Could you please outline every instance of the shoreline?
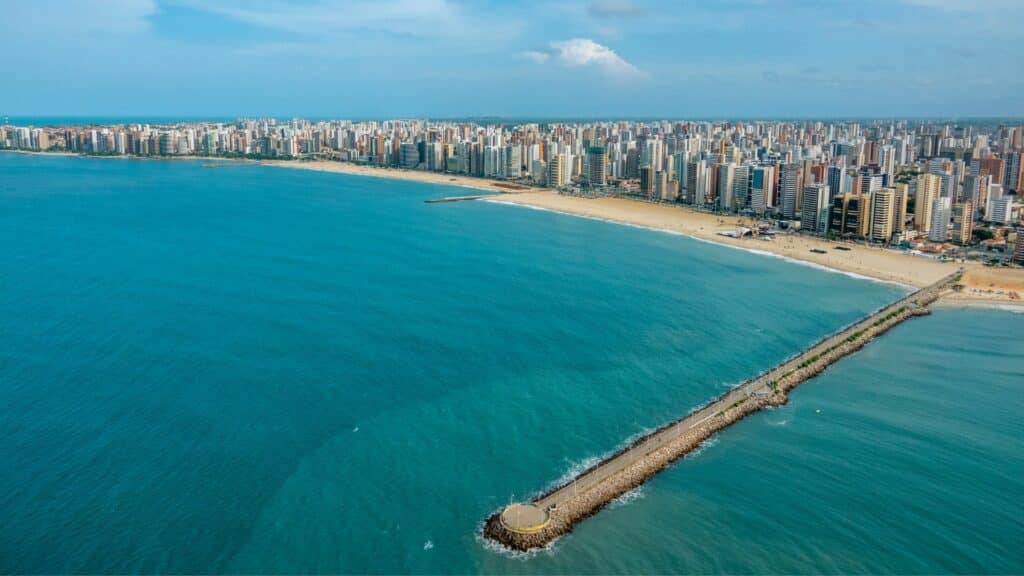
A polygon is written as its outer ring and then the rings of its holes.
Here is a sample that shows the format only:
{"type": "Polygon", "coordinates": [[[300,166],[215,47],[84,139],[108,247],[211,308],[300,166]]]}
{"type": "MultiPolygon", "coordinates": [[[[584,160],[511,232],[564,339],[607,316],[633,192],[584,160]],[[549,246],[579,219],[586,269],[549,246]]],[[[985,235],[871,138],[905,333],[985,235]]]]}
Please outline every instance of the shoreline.
{"type": "MultiPolygon", "coordinates": [[[[492,193],[496,197],[479,199],[496,204],[512,205],[683,236],[694,240],[737,249],[859,279],[895,285],[906,291],[924,287],[946,275],[959,264],[899,252],[890,248],[875,247],[797,234],[780,234],[770,241],[722,236],[719,232],[732,231],[750,221],[738,215],[722,215],[700,212],[681,205],[660,204],[625,198],[587,198],[562,195],[548,189],[529,187],[497,180],[424,171],[398,169],[330,160],[303,161],[293,160],[260,160],[211,156],[185,156],[151,157],[126,155],[116,156],[98,156],[62,151],[48,152],[6,149],[0,151],[29,155],[131,160],[220,161],[389,179],[470,189],[492,193]],[[847,250],[835,250],[837,244],[847,250]]],[[[985,302],[1024,307],[1024,269],[988,268],[977,262],[964,263],[964,291],[943,296],[942,301],[960,303],[985,302]]]]}
{"type": "Polygon", "coordinates": [[[219,161],[258,164],[263,161],[247,158],[238,158],[215,156],[177,155],[171,156],[142,156],[125,154],[103,155],[97,155],[66,151],[41,151],[8,149],[0,149],[0,153],[9,153],[36,156],[53,156],[77,158],[96,159],[151,161],[219,161]]]}
{"type": "Polygon", "coordinates": [[[604,222],[683,237],[699,242],[721,247],[738,250],[748,253],[780,260],[797,265],[804,266],[827,272],[867,281],[894,285],[906,291],[912,291],[918,289],[914,285],[850,271],[757,248],[743,246],[731,243],[719,242],[675,230],[592,216],[565,211],[555,210],[517,202],[509,202],[499,198],[483,198],[481,201],[497,204],[502,204],[565,215],[591,220],[604,222]]]}
{"type": "Polygon", "coordinates": [[[897,285],[905,289],[921,288],[935,282],[960,265],[967,271],[962,282],[966,290],[987,292],[985,297],[1011,305],[1021,301],[1012,297],[1011,292],[1024,297],[1024,269],[1006,268],[989,268],[977,262],[959,263],[950,261],[946,262],[889,249],[796,234],[780,234],[772,241],[722,236],[719,232],[733,231],[744,219],[735,215],[719,215],[700,212],[681,206],[658,204],[623,198],[586,198],[562,195],[546,190],[481,200],[492,203],[518,206],[685,236],[694,240],[742,250],[856,278],[897,285]],[[835,250],[836,245],[847,250],[835,250]]]}
{"type": "Polygon", "coordinates": [[[458,187],[503,194],[514,194],[539,191],[539,188],[499,180],[434,172],[375,166],[342,161],[328,161],[324,160],[308,161],[278,160],[262,160],[257,162],[262,165],[276,167],[317,171],[415,182],[428,184],[458,187]]]}

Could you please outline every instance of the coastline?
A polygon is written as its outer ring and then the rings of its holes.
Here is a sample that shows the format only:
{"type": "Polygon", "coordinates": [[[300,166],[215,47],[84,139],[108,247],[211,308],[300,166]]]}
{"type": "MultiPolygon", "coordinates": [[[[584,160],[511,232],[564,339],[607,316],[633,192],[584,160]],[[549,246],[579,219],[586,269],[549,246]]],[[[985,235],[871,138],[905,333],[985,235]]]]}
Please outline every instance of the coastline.
{"type": "MultiPolygon", "coordinates": [[[[0,150],[17,154],[112,159],[223,161],[399,180],[458,187],[488,192],[496,195],[481,201],[548,211],[685,236],[695,240],[742,250],[856,278],[893,284],[907,290],[925,287],[946,275],[959,264],[899,252],[892,249],[855,244],[796,234],[780,234],[772,241],[722,236],[719,232],[734,231],[740,224],[750,224],[738,215],[722,215],[700,212],[685,206],[650,203],[626,198],[586,198],[562,195],[548,189],[534,188],[497,180],[432,172],[389,168],[338,161],[259,160],[210,156],[143,157],[137,156],[96,156],[62,151],[0,150]],[[837,244],[847,250],[835,250],[837,244]]],[[[988,268],[978,262],[960,263],[965,269],[962,290],[948,293],[941,298],[946,305],[979,306],[1024,306],[1024,269],[988,268]]]]}
{"type": "Polygon", "coordinates": [[[154,161],[213,161],[236,162],[257,164],[262,161],[246,158],[237,158],[218,156],[177,155],[171,156],[141,156],[125,154],[115,155],[97,155],[66,151],[40,151],[13,149],[0,149],[0,153],[9,153],[33,156],[55,156],[94,159],[127,160],[154,161]]]}
{"type": "MultiPolygon", "coordinates": [[[[732,215],[726,216],[698,212],[683,206],[656,204],[621,198],[585,198],[561,195],[550,191],[532,191],[483,201],[549,211],[681,235],[697,240],[734,248],[854,277],[895,284],[907,289],[924,287],[938,280],[960,265],[967,269],[962,282],[967,291],[983,293],[986,300],[1013,305],[1022,303],[1012,293],[1024,296],[1024,269],[992,269],[976,263],[945,262],[879,247],[872,247],[795,234],[781,234],[775,240],[765,241],[749,238],[731,238],[717,233],[735,230],[741,219],[732,215]],[[849,250],[834,250],[838,244],[849,250]]],[[[952,302],[969,301],[967,293],[961,292],[942,297],[952,302]]]]}
{"type": "Polygon", "coordinates": [[[498,199],[484,199],[489,202],[523,206],[682,235],[697,240],[786,260],[849,276],[895,284],[908,289],[926,286],[949,274],[957,265],[879,248],[842,244],[850,250],[842,251],[833,248],[838,242],[794,234],[779,235],[775,240],[767,241],[750,238],[741,239],[722,236],[719,232],[734,231],[741,221],[739,217],[703,213],[681,206],[673,206],[620,198],[584,198],[559,195],[553,192],[531,192],[498,199]],[[823,250],[824,254],[811,252],[812,249],[823,250]]]}
{"type": "Polygon", "coordinates": [[[440,173],[435,172],[390,168],[339,161],[323,161],[261,160],[261,165],[295,169],[300,169],[409,181],[431,184],[453,186],[504,194],[515,194],[529,192],[535,192],[540,189],[498,180],[440,173]]]}

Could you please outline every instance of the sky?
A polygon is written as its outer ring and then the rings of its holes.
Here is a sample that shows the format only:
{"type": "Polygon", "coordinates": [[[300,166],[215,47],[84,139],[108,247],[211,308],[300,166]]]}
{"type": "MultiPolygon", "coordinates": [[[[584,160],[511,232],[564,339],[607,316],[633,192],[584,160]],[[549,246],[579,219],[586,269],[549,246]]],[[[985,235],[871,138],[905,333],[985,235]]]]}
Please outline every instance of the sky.
{"type": "Polygon", "coordinates": [[[981,116],[1024,116],[1024,0],[603,0],[510,2],[493,0],[4,0],[0,6],[0,116],[332,117],[337,118],[432,117],[641,118],[981,116]]]}

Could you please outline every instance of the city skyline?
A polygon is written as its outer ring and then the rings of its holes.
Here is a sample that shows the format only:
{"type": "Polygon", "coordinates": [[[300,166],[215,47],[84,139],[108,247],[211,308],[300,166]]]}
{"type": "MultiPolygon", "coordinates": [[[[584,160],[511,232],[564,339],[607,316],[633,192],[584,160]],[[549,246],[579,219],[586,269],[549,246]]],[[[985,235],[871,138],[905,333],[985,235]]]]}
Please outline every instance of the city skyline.
{"type": "Polygon", "coordinates": [[[701,118],[970,117],[1019,116],[1022,90],[1018,63],[1024,60],[1024,47],[1014,41],[1024,10],[1019,3],[998,0],[982,4],[954,0],[903,0],[898,2],[832,3],[746,1],[681,4],[618,0],[553,4],[492,2],[468,4],[447,1],[355,3],[321,2],[207,5],[190,1],[121,0],[115,3],[54,1],[11,6],[0,27],[9,47],[0,57],[0,64],[13,78],[33,78],[0,95],[0,116],[142,116],[213,117],[222,116],[389,117],[701,118]]]}

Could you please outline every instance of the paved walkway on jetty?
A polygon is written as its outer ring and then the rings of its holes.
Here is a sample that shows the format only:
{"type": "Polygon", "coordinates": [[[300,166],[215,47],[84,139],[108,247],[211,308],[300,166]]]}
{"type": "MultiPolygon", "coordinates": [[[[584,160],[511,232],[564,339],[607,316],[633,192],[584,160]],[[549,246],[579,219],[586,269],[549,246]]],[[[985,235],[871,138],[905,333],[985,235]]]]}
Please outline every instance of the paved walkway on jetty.
{"type": "Polygon", "coordinates": [[[675,446],[693,446],[693,436],[706,437],[766,405],[783,403],[787,391],[823,370],[829,365],[861,347],[872,338],[910,317],[927,312],[926,307],[961,277],[962,271],[958,271],[875,312],[827,337],[769,370],[737,386],[719,398],[648,435],[557,488],[528,503],[513,504],[499,517],[505,534],[490,534],[508,545],[523,549],[540,545],[571,529],[572,524],[588,516],[607,503],[603,493],[613,497],[621,492],[617,488],[600,490],[602,495],[596,508],[593,503],[595,498],[588,493],[606,485],[621,484],[621,476],[638,462],[664,448],[657,456],[665,460],[662,467],[692,449],[675,446]],[[547,530],[553,516],[566,516],[556,527],[547,530]],[[589,510],[580,510],[580,505],[572,506],[573,502],[591,501],[589,510]],[[514,541],[525,534],[530,537],[514,541]]]}

